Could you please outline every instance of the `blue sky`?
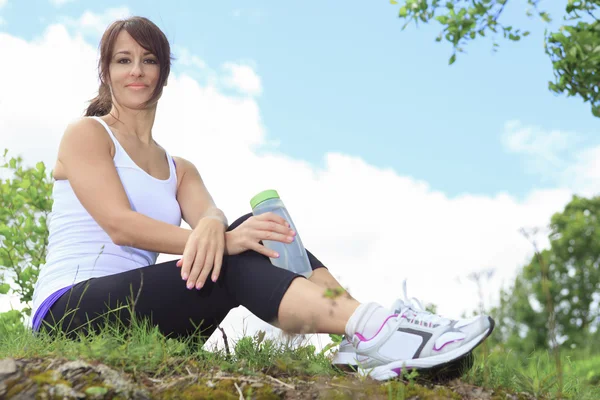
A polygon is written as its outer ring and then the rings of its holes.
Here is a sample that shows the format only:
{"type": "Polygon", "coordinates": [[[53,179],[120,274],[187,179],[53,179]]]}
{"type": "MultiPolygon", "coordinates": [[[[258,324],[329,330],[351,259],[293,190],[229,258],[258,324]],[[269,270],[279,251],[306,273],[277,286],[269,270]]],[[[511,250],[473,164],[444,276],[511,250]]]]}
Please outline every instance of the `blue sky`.
{"type": "MultiPolygon", "coordinates": [[[[279,141],[279,149],[286,154],[320,165],[326,152],[340,152],[361,157],[375,166],[392,168],[399,174],[427,182],[432,188],[453,196],[465,193],[492,195],[504,191],[520,198],[534,188],[554,187],[555,183],[547,177],[528,171],[526,156],[509,152],[501,143],[506,121],[514,120],[549,131],[576,132],[582,140],[571,151],[599,143],[596,132],[598,120],[592,117],[588,106],[578,99],[552,95],[546,87],[552,70],[542,45],[543,25],[523,18],[523,1],[508,9],[505,18],[524,22],[532,27],[532,36],[517,44],[501,41],[500,52],[491,54],[491,41],[484,40],[466,47],[469,54],[460,56],[456,64],[449,68],[447,61],[451,50],[448,44],[434,42],[438,26],[401,29],[402,23],[396,16],[398,8],[386,1],[306,2],[244,1],[142,1],[108,0],[103,2],[75,0],[58,7],[46,0],[26,1],[8,1],[0,14],[5,21],[0,30],[28,39],[41,35],[47,24],[61,21],[65,16],[76,18],[87,10],[98,14],[111,7],[127,6],[132,13],[149,17],[164,30],[174,47],[184,47],[214,68],[229,60],[251,63],[261,78],[263,91],[257,99],[269,139],[279,141]]],[[[199,74],[175,63],[174,71],[199,74]]],[[[558,20],[560,8],[550,9],[558,20]]],[[[85,38],[96,45],[98,37],[85,38]]]]}
{"type": "MultiPolygon", "coordinates": [[[[94,64],[99,37],[115,9],[126,7],[129,14],[148,16],[165,31],[179,60],[173,64],[174,75],[160,102],[155,134],[168,151],[196,163],[213,196],[231,220],[249,211],[249,199],[259,190],[274,187],[281,192],[307,247],[331,266],[337,278],[358,297],[391,305],[404,278],[410,280],[410,293],[439,305],[441,314],[472,311],[478,301],[476,287],[466,280],[469,273],[493,266],[497,272],[486,293],[493,297],[532,256],[532,246],[518,231],[523,227],[543,227],[574,193],[594,194],[600,190],[600,142],[590,108],[579,99],[553,95],[547,88],[553,70],[543,50],[543,24],[526,20],[522,0],[506,10],[505,19],[531,25],[532,35],[518,44],[501,41],[500,52],[493,54],[490,40],[478,40],[449,68],[450,45],[434,42],[438,26],[402,29],[397,7],[385,2],[170,1],[0,0],[0,136],[5,147],[23,154],[27,161],[53,163],[58,143],[68,121],[76,118],[97,88],[94,64]],[[246,73],[237,84],[229,84],[229,64],[246,73]],[[206,65],[205,69],[184,63],[187,52],[206,65]]],[[[549,245],[547,239],[540,238],[540,249],[549,245]]],[[[560,8],[549,11],[559,20],[560,8]]]]}

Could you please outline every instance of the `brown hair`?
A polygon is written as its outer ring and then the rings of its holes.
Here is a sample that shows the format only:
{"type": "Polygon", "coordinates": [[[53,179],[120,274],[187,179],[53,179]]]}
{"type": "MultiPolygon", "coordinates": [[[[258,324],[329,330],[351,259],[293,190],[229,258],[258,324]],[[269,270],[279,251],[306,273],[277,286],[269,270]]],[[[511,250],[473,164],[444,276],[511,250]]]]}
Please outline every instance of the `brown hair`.
{"type": "Polygon", "coordinates": [[[106,30],[103,35],[100,44],[100,56],[98,64],[98,71],[101,84],[98,91],[98,95],[90,101],[90,104],[85,112],[85,116],[102,116],[107,114],[111,111],[112,103],[112,96],[107,82],[109,82],[109,67],[112,54],[118,34],[123,30],[127,31],[139,45],[151,52],[157,57],[160,68],[159,80],[150,99],[143,105],[145,106],[158,100],[161,95],[165,83],[169,75],[172,57],[168,40],[162,31],[153,22],[143,17],[135,16],[113,22],[106,30]]]}

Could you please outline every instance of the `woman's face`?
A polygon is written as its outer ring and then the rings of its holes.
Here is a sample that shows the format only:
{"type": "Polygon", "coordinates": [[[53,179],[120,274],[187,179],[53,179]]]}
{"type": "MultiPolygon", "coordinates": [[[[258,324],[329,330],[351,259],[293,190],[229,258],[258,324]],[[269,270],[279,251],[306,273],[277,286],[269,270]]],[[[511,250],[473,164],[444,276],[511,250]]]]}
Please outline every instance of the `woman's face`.
{"type": "Polygon", "coordinates": [[[128,32],[122,30],[117,37],[109,66],[110,82],[110,86],[112,90],[113,101],[124,107],[135,109],[141,108],[144,103],[150,99],[158,82],[160,69],[157,57],[142,47],[132,38],[128,32]]]}

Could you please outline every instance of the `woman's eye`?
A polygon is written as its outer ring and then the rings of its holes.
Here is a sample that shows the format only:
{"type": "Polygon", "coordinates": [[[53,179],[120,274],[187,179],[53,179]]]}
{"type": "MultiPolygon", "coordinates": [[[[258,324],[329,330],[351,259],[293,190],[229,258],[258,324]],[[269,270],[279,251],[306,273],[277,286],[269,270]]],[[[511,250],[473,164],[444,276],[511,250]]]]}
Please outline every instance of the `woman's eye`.
{"type": "MultiPolygon", "coordinates": [[[[145,59],[144,62],[148,64],[158,64],[158,61],[154,59],[145,59]]],[[[125,59],[121,59],[117,60],[117,63],[124,64],[129,63],[130,61],[129,59],[123,58],[125,59]]]]}

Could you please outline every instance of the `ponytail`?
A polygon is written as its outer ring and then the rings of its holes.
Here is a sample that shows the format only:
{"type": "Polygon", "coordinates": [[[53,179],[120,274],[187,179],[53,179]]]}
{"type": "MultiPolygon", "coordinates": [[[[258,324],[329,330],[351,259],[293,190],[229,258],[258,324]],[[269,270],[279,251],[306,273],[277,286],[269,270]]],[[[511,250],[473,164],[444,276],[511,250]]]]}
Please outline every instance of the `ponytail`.
{"type": "Polygon", "coordinates": [[[112,99],[109,87],[105,83],[101,83],[99,89],[98,94],[95,98],[91,100],[89,105],[85,113],[85,116],[102,116],[106,115],[111,111],[112,105],[112,99]]]}

